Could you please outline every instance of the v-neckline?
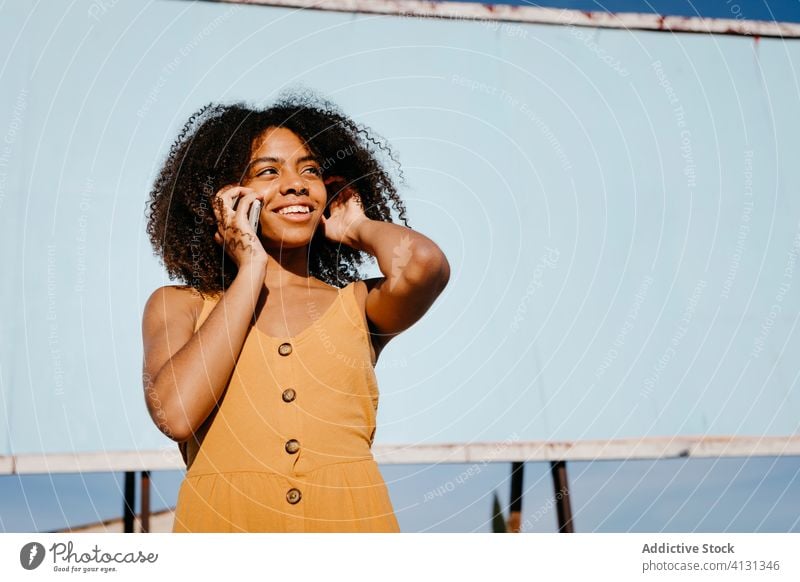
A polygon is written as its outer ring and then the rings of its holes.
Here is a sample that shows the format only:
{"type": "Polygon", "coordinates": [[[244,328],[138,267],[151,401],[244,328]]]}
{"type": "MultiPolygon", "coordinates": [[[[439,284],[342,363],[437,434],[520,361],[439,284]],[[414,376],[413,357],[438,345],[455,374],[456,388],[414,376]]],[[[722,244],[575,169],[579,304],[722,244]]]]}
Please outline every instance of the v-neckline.
{"type": "Polygon", "coordinates": [[[335,309],[342,297],[344,290],[354,283],[351,283],[342,288],[338,288],[336,297],[333,301],[320,316],[309,325],[301,331],[293,336],[276,336],[268,334],[258,328],[254,324],[252,327],[258,334],[273,341],[290,342],[295,342],[306,335],[311,329],[317,326],[317,324],[327,318],[335,309]]]}

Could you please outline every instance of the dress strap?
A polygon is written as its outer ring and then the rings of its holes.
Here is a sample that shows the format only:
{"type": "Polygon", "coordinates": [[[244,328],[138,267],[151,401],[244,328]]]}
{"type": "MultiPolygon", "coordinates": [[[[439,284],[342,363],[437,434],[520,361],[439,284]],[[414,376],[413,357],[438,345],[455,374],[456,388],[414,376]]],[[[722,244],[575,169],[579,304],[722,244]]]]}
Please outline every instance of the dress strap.
{"type": "Polygon", "coordinates": [[[365,342],[369,345],[370,357],[371,364],[374,368],[377,360],[371,338],[371,331],[368,324],[366,314],[360,303],[356,294],[355,288],[357,284],[364,284],[362,280],[352,282],[348,285],[350,298],[345,300],[345,308],[350,314],[348,318],[352,323],[361,333],[365,342]],[[346,304],[349,303],[349,308],[346,304]]]}
{"type": "Polygon", "coordinates": [[[204,322],[210,314],[214,307],[219,301],[220,297],[216,297],[214,298],[205,298],[201,309],[196,321],[194,329],[194,333],[197,333],[200,327],[204,322]]]}

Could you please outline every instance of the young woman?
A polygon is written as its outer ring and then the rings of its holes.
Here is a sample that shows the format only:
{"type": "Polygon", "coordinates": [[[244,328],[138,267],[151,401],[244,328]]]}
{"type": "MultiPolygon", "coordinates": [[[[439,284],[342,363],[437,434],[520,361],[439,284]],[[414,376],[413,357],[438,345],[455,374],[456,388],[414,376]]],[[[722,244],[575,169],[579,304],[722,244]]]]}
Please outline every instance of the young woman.
{"type": "Polygon", "coordinates": [[[170,275],[186,285],[158,288],[147,301],[143,316],[145,398],[152,419],[163,433],[178,443],[188,469],[179,491],[173,532],[296,532],[399,531],[387,489],[371,453],[379,393],[373,367],[387,342],[420,319],[448,283],[449,265],[440,248],[430,239],[408,228],[404,206],[379,158],[381,151],[394,161],[389,147],[326,101],[305,93],[282,98],[270,108],[255,110],[243,105],[207,106],[191,117],[173,146],[151,192],[147,233],[170,275]],[[384,276],[361,281],[357,268],[371,254],[384,276]],[[247,219],[255,201],[262,203],[255,231],[247,219]],[[391,206],[406,226],[392,223],[391,206]]]}

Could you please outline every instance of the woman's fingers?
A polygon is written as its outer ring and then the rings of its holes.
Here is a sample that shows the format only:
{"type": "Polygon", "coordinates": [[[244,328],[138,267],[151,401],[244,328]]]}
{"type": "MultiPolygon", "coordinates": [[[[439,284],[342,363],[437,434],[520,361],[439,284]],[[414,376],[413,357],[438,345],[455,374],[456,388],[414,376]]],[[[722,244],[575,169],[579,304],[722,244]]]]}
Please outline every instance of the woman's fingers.
{"type": "Polygon", "coordinates": [[[359,207],[363,212],[363,203],[359,194],[355,189],[349,187],[344,190],[330,202],[329,207],[331,211],[345,211],[352,205],[359,207]]]}
{"type": "Polygon", "coordinates": [[[247,193],[256,192],[252,188],[240,186],[228,186],[223,188],[217,193],[216,198],[222,201],[224,206],[230,210],[234,210],[235,202],[237,198],[247,193]]]}
{"type": "Polygon", "coordinates": [[[334,175],[327,178],[324,181],[329,198],[339,199],[343,193],[343,189],[347,188],[348,181],[344,177],[334,175]]]}
{"type": "Polygon", "coordinates": [[[256,260],[260,261],[267,260],[267,255],[252,228],[248,217],[249,211],[254,201],[264,198],[253,189],[241,186],[231,186],[219,190],[213,200],[214,211],[217,218],[217,231],[214,235],[215,242],[221,245],[239,268],[245,262],[256,260]]]}
{"type": "Polygon", "coordinates": [[[221,227],[225,227],[229,226],[236,216],[236,201],[241,195],[255,192],[252,188],[237,186],[229,186],[223,188],[216,194],[213,206],[218,223],[221,227]]]}
{"type": "Polygon", "coordinates": [[[339,182],[343,182],[345,181],[344,177],[337,175],[330,175],[324,179],[324,183],[326,186],[333,183],[339,182]]]}
{"type": "Polygon", "coordinates": [[[216,193],[213,200],[212,205],[218,226],[223,228],[227,224],[229,215],[228,210],[231,206],[230,197],[229,192],[236,187],[229,186],[223,188],[216,193]]]}
{"type": "Polygon", "coordinates": [[[364,206],[358,191],[348,180],[341,176],[335,175],[326,178],[324,182],[328,191],[331,200],[329,206],[329,211],[338,211],[339,207],[344,211],[352,204],[358,206],[363,212],[364,206]]]}
{"type": "Polygon", "coordinates": [[[243,207],[248,205],[243,204],[244,200],[240,200],[238,207],[236,203],[237,199],[247,197],[254,198],[255,191],[251,188],[234,185],[224,187],[218,191],[213,200],[212,205],[217,222],[217,231],[214,235],[214,239],[217,244],[224,245],[229,233],[231,227],[236,226],[240,231],[248,226],[241,226],[248,222],[243,223],[239,221],[239,210],[243,210],[243,207]]]}

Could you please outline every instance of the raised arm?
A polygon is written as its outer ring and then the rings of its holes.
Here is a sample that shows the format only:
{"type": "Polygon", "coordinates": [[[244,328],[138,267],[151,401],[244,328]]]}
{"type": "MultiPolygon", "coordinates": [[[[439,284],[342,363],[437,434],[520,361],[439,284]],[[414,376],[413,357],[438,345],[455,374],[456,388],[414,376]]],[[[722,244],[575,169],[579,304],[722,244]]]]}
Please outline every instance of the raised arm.
{"type": "Polygon", "coordinates": [[[373,329],[373,341],[379,349],[392,338],[418,321],[427,311],[448,283],[450,274],[449,264],[444,254],[437,244],[427,237],[405,226],[370,219],[363,213],[357,193],[352,189],[331,204],[331,217],[325,220],[326,236],[375,256],[383,277],[367,280],[368,291],[365,307],[367,317],[373,329]]]}
{"type": "Polygon", "coordinates": [[[223,208],[214,209],[225,216],[225,248],[239,266],[238,274],[200,328],[194,332],[197,311],[202,303],[196,293],[176,287],[162,287],[152,294],[145,306],[142,325],[144,355],[143,376],[146,403],[151,417],[161,431],[170,438],[179,442],[190,438],[206,419],[223,394],[245,340],[265,278],[267,256],[246,221],[246,212],[255,197],[252,193],[244,196],[236,212],[232,208],[233,199],[238,188],[227,192],[223,208]]]}

